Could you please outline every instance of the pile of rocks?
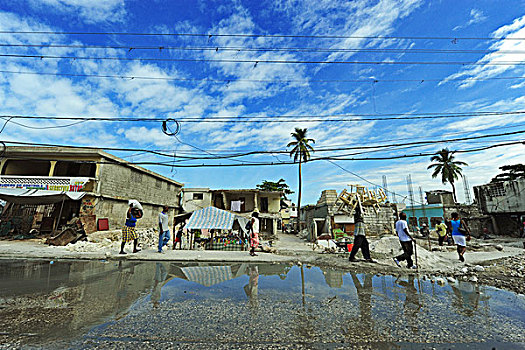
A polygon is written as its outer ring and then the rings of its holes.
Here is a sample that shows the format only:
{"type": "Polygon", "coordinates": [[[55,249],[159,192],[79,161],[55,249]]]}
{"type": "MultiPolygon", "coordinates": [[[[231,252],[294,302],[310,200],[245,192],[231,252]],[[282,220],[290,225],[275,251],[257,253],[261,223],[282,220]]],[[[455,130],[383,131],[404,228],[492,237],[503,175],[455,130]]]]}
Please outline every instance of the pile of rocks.
{"type": "MultiPolygon", "coordinates": [[[[80,241],[74,244],[69,244],[65,247],[70,251],[75,252],[94,252],[118,250],[120,249],[121,239],[121,230],[113,230],[111,231],[99,231],[89,235],[87,241],[80,241]]],[[[138,228],[137,231],[139,235],[139,246],[144,249],[155,248],[158,243],[158,235],[157,230],[152,228],[142,229],[138,228]]]]}

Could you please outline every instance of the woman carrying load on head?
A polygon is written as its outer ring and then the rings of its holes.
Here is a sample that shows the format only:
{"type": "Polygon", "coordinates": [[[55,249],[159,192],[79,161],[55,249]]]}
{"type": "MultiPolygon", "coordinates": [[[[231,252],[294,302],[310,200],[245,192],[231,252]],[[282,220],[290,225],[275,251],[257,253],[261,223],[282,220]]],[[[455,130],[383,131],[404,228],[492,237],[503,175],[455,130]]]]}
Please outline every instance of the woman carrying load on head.
{"type": "Polygon", "coordinates": [[[119,254],[127,254],[124,250],[125,244],[132,241],[134,242],[133,247],[134,245],[133,253],[136,253],[140,251],[137,246],[138,244],[138,234],[136,230],[136,225],[137,219],[141,218],[143,214],[142,208],[139,202],[134,200],[129,200],[129,207],[127,212],[127,216],[124,227],[122,230],[122,238],[121,249],[119,254]]]}

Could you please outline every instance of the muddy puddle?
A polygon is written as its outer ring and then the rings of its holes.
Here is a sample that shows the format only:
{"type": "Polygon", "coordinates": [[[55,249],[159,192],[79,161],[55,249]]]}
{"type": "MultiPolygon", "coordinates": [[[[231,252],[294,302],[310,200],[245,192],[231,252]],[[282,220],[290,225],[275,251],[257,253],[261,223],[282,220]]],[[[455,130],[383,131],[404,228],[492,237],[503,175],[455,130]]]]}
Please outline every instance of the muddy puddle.
{"type": "Polygon", "coordinates": [[[310,266],[294,266],[283,264],[236,264],[222,265],[116,261],[0,261],[0,348],[74,348],[127,349],[131,348],[230,349],[338,349],[352,348],[377,349],[525,349],[525,296],[481,285],[464,282],[447,283],[442,286],[414,275],[398,276],[353,273],[310,266]]]}

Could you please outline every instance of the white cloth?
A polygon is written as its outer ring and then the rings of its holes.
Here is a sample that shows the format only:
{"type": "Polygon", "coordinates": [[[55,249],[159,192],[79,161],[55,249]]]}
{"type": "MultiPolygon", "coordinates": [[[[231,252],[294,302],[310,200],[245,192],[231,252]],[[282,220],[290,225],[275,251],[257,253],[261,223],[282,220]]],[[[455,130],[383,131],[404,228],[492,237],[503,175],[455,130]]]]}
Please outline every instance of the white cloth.
{"type": "Polygon", "coordinates": [[[128,201],[128,206],[131,206],[131,204],[133,208],[143,210],[142,206],[141,206],[140,202],[139,202],[136,200],[133,199],[128,201]]]}
{"type": "Polygon", "coordinates": [[[259,223],[259,219],[254,217],[251,219],[253,219],[252,230],[254,233],[259,233],[259,228],[260,230],[259,223]]]}
{"type": "Polygon", "coordinates": [[[242,211],[241,210],[241,206],[243,202],[239,200],[235,201],[231,201],[231,211],[238,212],[242,211]]]}
{"type": "Polygon", "coordinates": [[[466,247],[466,236],[460,235],[452,235],[452,237],[454,241],[455,244],[464,247],[466,247]]]}
{"type": "Polygon", "coordinates": [[[162,212],[160,213],[159,214],[159,222],[161,231],[164,232],[169,230],[169,219],[168,215],[162,212]]]}
{"type": "Polygon", "coordinates": [[[396,232],[398,236],[400,241],[403,242],[411,241],[411,238],[406,234],[404,230],[407,229],[408,231],[408,225],[406,221],[404,220],[398,220],[395,225],[396,232]]]}

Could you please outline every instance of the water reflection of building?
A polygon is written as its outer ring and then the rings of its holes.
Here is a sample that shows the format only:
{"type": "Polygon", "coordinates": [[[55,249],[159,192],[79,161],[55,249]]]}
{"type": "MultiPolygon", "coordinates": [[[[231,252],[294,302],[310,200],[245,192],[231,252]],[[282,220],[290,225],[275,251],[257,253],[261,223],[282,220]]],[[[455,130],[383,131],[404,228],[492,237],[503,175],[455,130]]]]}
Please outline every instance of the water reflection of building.
{"type": "Polygon", "coordinates": [[[330,269],[323,269],[323,272],[326,284],[330,287],[340,289],[343,285],[343,272],[341,271],[330,269]]]}
{"type": "MultiPolygon", "coordinates": [[[[117,265],[112,263],[90,262],[59,262],[52,264],[48,262],[26,262],[13,264],[1,263],[2,281],[11,287],[0,289],[0,297],[5,301],[0,309],[0,329],[11,337],[29,333],[37,333],[39,341],[48,341],[75,336],[86,328],[122,314],[141,296],[145,295],[151,290],[154,274],[153,265],[127,262],[117,265]]],[[[35,341],[34,336],[30,341],[35,341]]]]}
{"type": "Polygon", "coordinates": [[[461,281],[457,281],[456,283],[450,284],[452,292],[451,295],[453,296],[452,300],[452,304],[456,309],[458,313],[467,316],[473,316],[478,308],[480,299],[480,293],[478,285],[467,282],[461,281]]]}

